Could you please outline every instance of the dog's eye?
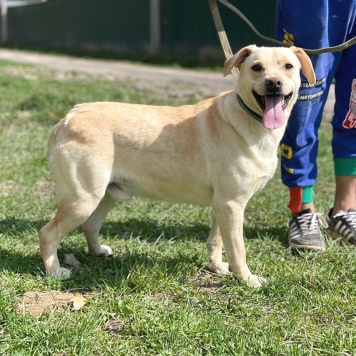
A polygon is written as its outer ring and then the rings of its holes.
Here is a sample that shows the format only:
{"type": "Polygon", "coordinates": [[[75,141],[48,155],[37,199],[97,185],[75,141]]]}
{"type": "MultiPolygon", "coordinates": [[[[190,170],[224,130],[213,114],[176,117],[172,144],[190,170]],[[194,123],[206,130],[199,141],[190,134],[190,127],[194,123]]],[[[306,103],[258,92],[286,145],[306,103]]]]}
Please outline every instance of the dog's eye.
{"type": "Polygon", "coordinates": [[[251,69],[256,72],[260,72],[262,69],[263,68],[259,65],[254,65],[251,69]]]}
{"type": "Polygon", "coordinates": [[[294,65],[292,65],[288,63],[286,64],[285,65],[285,69],[289,70],[295,67],[292,66],[294,65]]]}

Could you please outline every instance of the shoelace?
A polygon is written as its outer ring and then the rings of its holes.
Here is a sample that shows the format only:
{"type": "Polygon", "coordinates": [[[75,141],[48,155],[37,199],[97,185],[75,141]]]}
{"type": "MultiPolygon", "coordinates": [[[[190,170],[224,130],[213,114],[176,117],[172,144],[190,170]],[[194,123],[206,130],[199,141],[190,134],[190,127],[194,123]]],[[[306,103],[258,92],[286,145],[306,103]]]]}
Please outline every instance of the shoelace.
{"type": "Polygon", "coordinates": [[[306,213],[308,214],[304,214],[297,217],[297,220],[304,235],[313,234],[318,231],[318,225],[320,225],[327,229],[328,225],[321,213],[306,213]]]}
{"type": "Polygon", "coordinates": [[[345,220],[350,226],[352,228],[356,230],[356,211],[350,211],[346,212],[342,211],[340,212],[339,212],[333,217],[340,217],[345,220]]]}

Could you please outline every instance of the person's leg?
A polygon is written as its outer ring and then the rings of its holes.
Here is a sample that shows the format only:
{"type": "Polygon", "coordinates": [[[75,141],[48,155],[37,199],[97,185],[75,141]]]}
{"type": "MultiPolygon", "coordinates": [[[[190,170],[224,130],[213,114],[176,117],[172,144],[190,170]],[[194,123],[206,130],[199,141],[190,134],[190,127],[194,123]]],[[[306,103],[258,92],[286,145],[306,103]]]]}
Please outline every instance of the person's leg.
{"type": "MultiPolygon", "coordinates": [[[[286,132],[281,142],[281,165],[282,181],[290,190],[290,202],[289,207],[294,215],[306,208],[311,208],[314,212],[313,191],[317,175],[317,167],[316,162],[318,146],[317,134],[322,117],[322,113],[328,94],[329,88],[337,67],[338,58],[330,53],[311,57],[316,75],[317,82],[313,85],[309,85],[303,76],[298,100],[293,110],[287,126],[286,132]]],[[[306,48],[317,48],[329,46],[328,32],[329,8],[327,0],[320,1],[316,4],[306,0],[302,0],[297,3],[284,0],[278,0],[277,5],[276,28],[276,37],[290,44],[306,48]]]]}
{"type": "Polygon", "coordinates": [[[313,87],[304,84],[300,91],[299,99],[293,110],[292,114],[289,120],[286,132],[281,142],[281,173],[283,182],[290,190],[290,200],[288,205],[293,215],[289,223],[288,239],[291,249],[324,250],[325,246],[319,225],[327,226],[321,216],[315,212],[313,189],[316,182],[317,174],[318,131],[321,122],[323,110],[328,94],[333,75],[333,67],[336,63],[334,57],[329,55],[311,57],[317,77],[317,85],[313,87]]]}
{"type": "Polygon", "coordinates": [[[336,186],[335,201],[334,206],[332,210],[332,215],[334,215],[340,211],[347,211],[350,209],[356,209],[356,175],[351,176],[336,176],[336,186]]]}
{"type": "MultiPolygon", "coordinates": [[[[334,206],[330,211],[328,218],[329,228],[333,236],[338,236],[352,245],[356,245],[356,138],[356,69],[355,65],[356,51],[356,47],[352,46],[343,52],[340,65],[335,77],[335,93],[336,97],[335,114],[332,121],[333,129],[333,135],[332,146],[334,157],[334,163],[336,187],[334,206]]],[[[355,17],[356,15],[356,5],[353,14],[354,18],[353,27],[349,34],[350,38],[356,35],[355,17]]]]}
{"type": "MultiPolygon", "coordinates": [[[[282,180],[285,185],[290,188],[290,198],[289,207],[293,214],[289,227],[289,243],[292,248],[302,248],[320,250],[325,249],[318,223],[321,219],[319,214],[315,214],[313,195],[313,187],[316,181],[317,173],[316,159],[318,147],[317,132],[319,128],[322,116],[322,112],[326,101],[330,85],[341,58],[340,53],[311,56],[317,78],[316,85],[309,86],[303,76],[299,99],[294,108],[288,124],[286,132],[281,142],[281,158],[282,180]]],[[[315,3],[308,1],[301,1],[297,4],[282,0],[278,0],[277,8],[276,37],[294,45],[306,48],[318,48],[330,46],[343,41],[348,24],[344,16],[348,10],[344,7],[353,3],[348,0],[343,0],[344,4],[334,9],[326,0],[315,3]],[[341,15],[342,23],[335,25],[336,14],[341,15]],[[332,31],[330,35],[329,26],[332,31]]]]}

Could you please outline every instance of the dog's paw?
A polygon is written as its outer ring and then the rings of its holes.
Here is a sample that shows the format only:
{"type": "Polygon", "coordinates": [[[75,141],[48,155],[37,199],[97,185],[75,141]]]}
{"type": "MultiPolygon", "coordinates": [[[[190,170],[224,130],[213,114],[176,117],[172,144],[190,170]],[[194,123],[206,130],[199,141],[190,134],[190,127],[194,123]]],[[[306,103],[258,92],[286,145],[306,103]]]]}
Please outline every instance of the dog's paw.
{"type": "Polygon", "coordinates": [[[113,254],[112,250],[109,246],[105,245],[101,245],[99,250],[97,252],[96,250],[96,255],[98,256],[102,255],[107,256],[111,256],[113,254]]]}
{"type": "Polygon", "coordinates": [[[70,270],[69,270],[65,268],[60,268],[56,270],[51,272],[52,271],[48,271],[47,274],[49,276],[58,279],[65,280],[69,279],[71,274],[70,270]]]}
{"type": "Polygon", "coordinates": [[[226,275],[230,274],[229,268],[229,264],[226,262],[221,262],[219,263],[211,263],[209,267],[211,271],[217,273],[217,274],[226,275]]]}
{"type": "Polygon", "coordinates": [[[262,285],[267,283],[267,280],[263,278],[256,275],[252,275],[252,273],[248,278],[246,282],[249,287],[258,288],[260,288],[262,285]]]}

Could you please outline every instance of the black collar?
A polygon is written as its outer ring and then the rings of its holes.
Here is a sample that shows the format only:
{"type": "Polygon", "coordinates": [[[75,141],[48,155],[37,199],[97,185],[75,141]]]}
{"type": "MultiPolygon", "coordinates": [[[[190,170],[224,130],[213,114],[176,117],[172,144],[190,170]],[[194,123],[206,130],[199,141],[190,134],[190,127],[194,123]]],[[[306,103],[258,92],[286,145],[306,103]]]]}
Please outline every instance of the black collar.
{"type": "Polygon", "coordinates": [[[251,116],[256,120],[262,123],[262,116],[258,114],[249,108],[238,94],[236,94],[237,99],[241,107],[251,116]]]}

